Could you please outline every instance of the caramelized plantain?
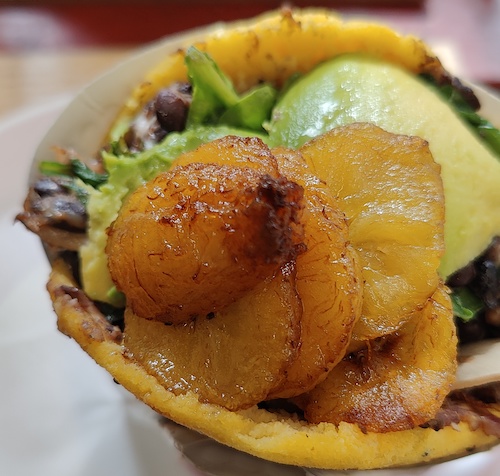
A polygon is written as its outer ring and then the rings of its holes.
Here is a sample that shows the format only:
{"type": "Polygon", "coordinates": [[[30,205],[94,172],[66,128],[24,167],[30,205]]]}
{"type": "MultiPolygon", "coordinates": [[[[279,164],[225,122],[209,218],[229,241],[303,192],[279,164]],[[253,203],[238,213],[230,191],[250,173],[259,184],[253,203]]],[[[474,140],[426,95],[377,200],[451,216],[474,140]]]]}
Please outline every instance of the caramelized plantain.
{"type": "Polygon", "coordinates": [[[300,342],[302,307],[295,283],[295,258],[303,250],[301,222],[303,189],[280,174],[274,157],[263,143],[257,140],[228,137],[205,145],[179,159],[171,171],[157,177],[131,196],[109,233],[108,251],[111,274],[128,299],[125,317],[124,345],[128,355],[158,379],[162,386],[176,394],[194,392],[202,402],[216,403],[231,410],[247,408],[265,399],[277,388],[281,388],[286,377],[286,370],[296,358],[300,342]],[[164,322],[176,322],[166,327],[164,322]]]}
{"type": "Polygon", "coordinates": [[[309,390],[326,378],[327,374],[344,356],[354,326],[361,313],[362,297],[362,284],[356,252],[348,242],[348,231],[345,217],[338,204],[325,184],[311,174],[300,153],[285,149],[274,149],[273,153],[277,160],[281,173],[304,188],[304,212],[302,218],[306,250],[297,257],[297,271],[296,284],[303,308],[301,324],[301,343],[298,356],[287,371],[287,378],[283,387],[272,396],[284,398],[300,394],[309,390]]]}
{"type": "Polygon", "coordinates": [[[371,124],[359,123],[335,129],[307,143],[300,149],[314,174],[324,181],[339,200],[349,222],[349,237],[360,257],[364,283],[362,316],[354,328],[355,340],[369,340],[395,331],[411,316],[412,312],[432,295],[439,282],[438,269],[444,250],[444,195],[439,165],[435,163],[426,142],[420,138],[391,134],[371,124]]]}
{"type": "Polygon", "coordinates": [[[450,390],[455,377],[457,340],[450,299],[444,285],[440,285],[422,310],[414,312],[410,320],[397,332],[368,343],[367,348],[349,355],[330,372],[327,379],[310,392],[298,398],[297,403],[304,409],[307,420],[312,423],[329,422],[337,424],[341,422],[356,423],[365,431],[376,432],[398,431],[413,428],[433,418],[450,390]]]}
{"type": "MultiPolygon", "coordinates": [[[[281,266],[295,257],[300,248],[302,234],[299,222],[302,194],[301,187],[283,177],[274,178],[250,168],[210,164],[194,163],[175,167],[170,171],[160,175],[136,191],[125,204],[109,232],[107,248],[109,269],[118,289],[125,293],[128,305],[135,314],[141,317],[177,324],[218,311],[240,298],[250,289],[277,271],[281,266]]],[[[198,154],[205,152],[201,147],[198,154]]]]}
{"type": "Polygon", "coordinates": [[[265,399],[276,387],[280,387],[286,375],[286,370],[296,357],[300,335],[301,304],[295,289],[295,270],[292,263],[279,269],[276,275],[260,283],[238,300],[221,311],[213,314],[210,318],[200,317],[184,325],[167,326],[160,322],[150,321],[137,317],[128,309],[125,314],[124,344],[130,357],[156,377],[163,387],[177,395],[191,391],[198,395],[199,401],[218,404],[230,410],[237,410],[250,407],[265,399]]]}

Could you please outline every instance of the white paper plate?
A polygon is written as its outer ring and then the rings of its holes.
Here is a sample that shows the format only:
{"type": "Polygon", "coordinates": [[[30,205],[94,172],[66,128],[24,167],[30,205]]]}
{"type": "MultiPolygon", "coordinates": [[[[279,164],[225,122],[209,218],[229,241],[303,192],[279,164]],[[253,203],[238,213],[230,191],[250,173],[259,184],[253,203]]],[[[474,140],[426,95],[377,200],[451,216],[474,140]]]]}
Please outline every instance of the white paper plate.
{"type": "MultiPolygon", "coordinates": [[[[71,340],[58,333],[50,301],[45,289],[49,268],[38,239],[13,219],[21,209],[32,159],[39,143],[38,156],[44,155],[63,131],[81,127],[79,143],[68,144],[91,154],[85,144],[97,144],[95,139],[122,104],[118,99],[103,109],[98,99],[108,87],[105,78],[82,92],[67,110],[70,97],[61,97],[35,109],[27,110],[0,124],[1,163],[0,190],[0,476],[113,476],[182,476],[208,474],[219,476],[267,475],[272,476],[329,475],[353,475],[358,473],[309,470],[268,463],[230,449],[173,424],[161,427],[155,414],[124,391],[71,340]],[[86,114],[75,114],[75,110],[86,110],[86,114]],[[55,125],[47,132],[58,116],[55,125]]],[[[461,476],[494,474],[500,465],[500,446],[492,450],[443,464],[414,469],[370,471],[360,474],[381,476],[390,475],[461,476]]],[[[116,97],[122,97],[140,78],[144,70],[161,56],[164,46],[158,45],[119,67],[129,75],[116,97]]],[[[500,124],[500,102],[484,90],[478,90],[486,113],[495,123],[500,124]]]]}

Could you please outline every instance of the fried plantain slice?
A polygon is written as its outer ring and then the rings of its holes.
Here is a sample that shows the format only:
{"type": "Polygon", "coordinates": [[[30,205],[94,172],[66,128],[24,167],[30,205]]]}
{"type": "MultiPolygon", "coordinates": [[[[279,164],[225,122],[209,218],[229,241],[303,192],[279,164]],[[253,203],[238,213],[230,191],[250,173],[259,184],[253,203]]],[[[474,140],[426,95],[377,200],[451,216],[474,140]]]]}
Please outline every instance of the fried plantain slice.
{"type": "Polygon", "coordinates": [[[272,149],[281,172],[304,189],[304,208],[302,218],[306,250],[297,257],[297,269],[296,284],[303,308],[301,323],[301,342],[298,357],[287,370],[287,378],[284,386],[271,396],[284,398],[300,394],[311,389],[326,377],[328,373],[344,356],[353,328],[361,313],[362,297],[362,283],[359,264],[355,251],[348,241],[348,231],[345,217],[338,204],[325,184],[312,175],[303,158],[299,152],[286,149],[272,149]]]}
{"type": "Polygon", "coordinates": [[[297,401],[304,409],[307,420],[312,423],[329,422],[336,424],[343,422],[359,424],[363,431],[384,433],[410,429],[424,423],[433,417],[441,406],[453,383],[457,366],[456,353],[457,339],[450,298],[445,286],[441,284],[422,310],[415,312],[410,320],[397,332],[369,343],[367,348],[349,355],[331,371],[326,380],[306,395],[298,397],[297,401]]]}
{"type": "Polygon", "coordinates": [[[324,181],[341,203],[349,222],[349,237],[360,257],[364,282],[362,315],[355,327],[353,337],[358,340],[369,340],[395,331],[432,295],[439,282],[438,269],[444,250],[444,195],[439,166],[435,162],[425,141],[419,138],[392,134],[368,123],[358,123],[337,128],[307,143],[300,149],[314,174],[324,181]]]}
{"type": "MultiPolygon", "coordinates": [[[[276,178],[251,168],[222,165],[194,163],[184,166],[177,166],[142,186],[130,196],[110,230],[106,249],[110,273],[119,290],[125,294],[128,306],[138,316],[171,324],[179,324],[220,310],[241,297],[250,289],[273,274],[288,261],[295,259],[302,237],[299,217],[301,210],[302,188],[282,177],[276,178]]],[[[204,155],[205,147],[201,146],[196,156],[204,155]]]]}
{"type": "Polygon", "coordinates": [[[286,375],[286,370],[296,357],[300,335],[300,319],[302,310],[295,286],[295,270],[293,264],[288,264],[279,269],[276,275],[259,284],[231,305],[209,317],[200,317],[184,325],[167,326],[162,323],[143,319],[126,310],[125,317],[124,346],[130,358],[137,362],[149,373],[155,376],[164,388],[177,395],[193,392],[198,395],[200,401],[214,403],[233,411],[250,407],[266,399],[270,392],[281,385],[286,375]]]}

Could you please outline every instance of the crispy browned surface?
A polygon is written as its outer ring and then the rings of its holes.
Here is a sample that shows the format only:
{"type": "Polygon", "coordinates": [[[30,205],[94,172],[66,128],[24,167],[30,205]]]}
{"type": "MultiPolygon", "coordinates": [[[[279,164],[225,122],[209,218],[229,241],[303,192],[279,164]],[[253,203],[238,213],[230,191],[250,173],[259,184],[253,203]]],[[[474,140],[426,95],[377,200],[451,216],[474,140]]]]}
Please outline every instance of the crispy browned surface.
{"type": "MultiPolygon", "coordinates": [[[[177,324],[219,311],[240,298],[250,289],[272,275],[285,263],[295,258],[302,240],[300,221],[302,188],[284,177],[276,178],[251,168],[226,165],[193,163],[185,166],[178,166],[160,175],[136,191],[127,201],[109,232],[107,251],[111,275],[117,286],[127,296],[127,304],[137,316],[177,324]]],[[[199,148],[195,157],[207,155],[205,150],[211,146],[199,148]]]]}
{"type": "Polygon", "coordinates": [[[441,285],[422,310],[414,313],[409,321],[398,331],[368,344],[368,348],[348,356],[332,370],[327,379],[301,400],[308,420],[317,423],[327,421],[338,424],[342,421],[359,424],[364,430],[375,432],[385,432],[409,429],[424,423],[433,417],[440,408],[454,381],[456,366],[456,347],[457,341],[450,300],[445,286],[441,285]]]}
{"type": "Polygon", "coordinates": [[[52,272],[47,287],[56,313],[60,318],[58,322],[58,327],[61,332],[76,339],[85,350],[92,343],[109,342],[121,345],[123,335],[119,328],[110,324],[96,306],[78,286],[68,265],[61,260],[57,260],[52,265],[52,272]]]}

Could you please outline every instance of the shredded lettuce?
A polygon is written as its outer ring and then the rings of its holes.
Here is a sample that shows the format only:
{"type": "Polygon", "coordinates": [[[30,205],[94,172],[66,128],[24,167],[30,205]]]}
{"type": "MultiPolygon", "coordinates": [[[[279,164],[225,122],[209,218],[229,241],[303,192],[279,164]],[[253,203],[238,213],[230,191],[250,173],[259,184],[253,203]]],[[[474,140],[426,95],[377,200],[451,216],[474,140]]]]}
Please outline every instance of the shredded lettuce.
{"type": "Polygon", "coordinates": [[[252,90],[246,94],[236,103],[227,109],[220,117],[219,123],[235,127],[236,126],[251,130],[258,131],[263,130],[263,124],[269,119],[277,97],[277,93],[276,89],[266,84],[252,90]]]}
{"type": "Polygon", "coordinates": [[[188,126],[210,123],[214,123],[220,115],[225,109],[234,105],[238,102],[239,98],[231,82],[209,55],[201,51],[194,47],[190,47],[186,53],[185,60],[188,71],[188,75],[193,91],[193,96],[188,117],[188,126]]]}

